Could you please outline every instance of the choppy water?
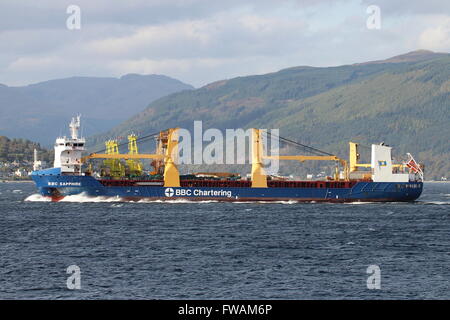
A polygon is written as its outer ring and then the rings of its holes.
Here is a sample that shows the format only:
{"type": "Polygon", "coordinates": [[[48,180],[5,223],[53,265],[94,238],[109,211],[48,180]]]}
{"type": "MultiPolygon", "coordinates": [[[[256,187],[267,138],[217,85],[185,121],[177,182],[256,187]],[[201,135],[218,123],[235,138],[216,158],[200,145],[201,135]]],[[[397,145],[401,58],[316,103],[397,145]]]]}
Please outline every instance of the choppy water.
{"type": "Polygon", "coordinates": [[[343,298],[382,299],[441,299],[450,297],[450,183],[426,183],[423,196],[415,203],[312,204],[284,203],[123,203],[113,199],[104,199],[100,202],[88,202],[83,197],[72,197],[69,202],[54,203],[41,201],[32,184],[0,184],[0,298],[5,299],[214,299],[338,299],[343,298]],[[81,290],[69,290],[66,286],[67,274],[66,269],[71,264],[81,268],[81,290]],[[367,267],[374,264],[381,268],[381,290],[367,290],[367,267]]]}

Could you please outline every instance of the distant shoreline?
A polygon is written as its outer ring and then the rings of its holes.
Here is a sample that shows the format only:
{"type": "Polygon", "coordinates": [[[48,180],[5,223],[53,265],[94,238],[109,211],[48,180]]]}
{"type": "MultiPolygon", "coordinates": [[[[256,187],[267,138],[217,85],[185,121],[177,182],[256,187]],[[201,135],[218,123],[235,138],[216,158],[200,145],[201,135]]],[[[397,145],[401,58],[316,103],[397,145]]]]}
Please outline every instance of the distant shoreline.
{"type": "Polygon", "coordinates": [[[436,180],[432,180],[430,181],[425,181],[425,183],[449,183],[450,181],[442,181],[436,180]]]}
{"type": "MultiPolygon", "coordinates": [[[[0,178],[0,182],[3,183],[33,183],[33,180],[1,180],[0,178]]],[[[450,183],[450,181],[443,181],[435,180],[431,180],[429,181],[423,181],[426,183],[450,183]]]]}

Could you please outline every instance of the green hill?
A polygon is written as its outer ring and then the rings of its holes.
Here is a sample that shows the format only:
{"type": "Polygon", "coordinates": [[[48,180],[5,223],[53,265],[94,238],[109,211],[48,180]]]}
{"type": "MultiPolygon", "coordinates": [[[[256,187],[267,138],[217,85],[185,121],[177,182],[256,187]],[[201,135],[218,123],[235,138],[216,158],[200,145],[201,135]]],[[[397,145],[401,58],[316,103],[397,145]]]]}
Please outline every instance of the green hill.
{"type": "Polygon", "coordinates": [[[130,132],[148,133],[171,127],[191,128],[194,120],[203,120],[203,128],[213,127],[221,129],[242,127],[279,128],[281,135],[337,154],[342,157],[347,157],[348,140],[366,144],[384,142],[394,147],[397,154],[412,153],[417,160],[426,164],[427,179],[450,176],[450,54],[436,54],[426,51],[418,51],[387,60],[328,68],[296,67],[265,75],[242,77],[216,82],[196,90],[175,93],[151,103],[145,110],[105,134],[94,138],[93,143],[98,145],[107,138],[125,135],[130,132]]]}
{"type": "Polygon", "coordinates": [[[53,160],[53,151],[49,151],[41,147],[40,144],[23,139],[10,139],[4,136],[0,136],[0,162],[12,162],[17,161],[21,163],[25,161],[32,162],[34,157],[34,149],[38,149],[38,154],[39,160],[43,160],[50,164],[53,160]]]}

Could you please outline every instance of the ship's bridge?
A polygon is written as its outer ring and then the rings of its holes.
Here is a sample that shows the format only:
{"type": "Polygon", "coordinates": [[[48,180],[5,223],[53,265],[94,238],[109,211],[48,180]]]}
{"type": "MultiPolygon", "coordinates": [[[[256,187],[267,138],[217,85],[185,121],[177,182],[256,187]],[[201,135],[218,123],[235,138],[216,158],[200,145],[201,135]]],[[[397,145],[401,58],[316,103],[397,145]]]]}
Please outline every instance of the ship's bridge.
{"type": "Polygon", "coordinates": [[[71,137],[60,137],[56,139],[54,150],[55,150],[54,167],[57,168],[61,168],[61,174],[81,174],[82,153],[85,149],[85,138],[79,137],[80,121],[80,116],[75,117],[77,118],[73,118],[69,126],[70,127],[71,137]]]}

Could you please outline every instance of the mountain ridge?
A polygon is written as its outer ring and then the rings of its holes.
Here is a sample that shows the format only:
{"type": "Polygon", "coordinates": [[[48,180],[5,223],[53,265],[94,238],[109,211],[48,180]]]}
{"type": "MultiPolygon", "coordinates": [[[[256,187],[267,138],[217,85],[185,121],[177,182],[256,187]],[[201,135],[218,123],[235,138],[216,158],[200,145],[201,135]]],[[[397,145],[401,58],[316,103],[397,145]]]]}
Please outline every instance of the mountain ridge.
{"type": "Polygon", "coordinates": [[[169,94],[180,91],[193,89],[195,88],[178,80],[162,75],[149,75],[127,74],[119,78],[107,77],[82,77],[78,76],[59,79],[54,79],[18,87],[0,86],[0,135],[29,139],[48,145],[52,144],[56,135],[55,128],[62,132],[66,126],[63,121],[78,113],[84,115],[85,124],[84,133],[90,135],[105,131],[136,113],[145,109],[148,103],[169,94]]]}
{"type": "Polygon", "coordinates": [[[102,135],[93,137],[92,142],[98,146],[107,138],[125,136],[129,131],[147,133],[171,127],[181,127],[190,129],[194,120],[202,120],[204,128],[280,128],[280,134],[345,157],[348,152],[348,140],[368,144],[384,141],[396,147],[395,151],[401,153],[410,152],[422,161],[427,163],[428,173],[434,178],[449,175],[450,163],[448,140],[450,133],[448,126],[450,104],[450,54],[436,55],[425,52],[418,52],[413,60],[398,62],[361,64],[332,67],[294,67],[263,75],[249,76],[217,81],[192,91],[175,93],[152,102],[146,109],[102,135]]]}
{"type": "Polygon", "coordinates": [[[439,52],[435,52],[428,50],[421,49],[398,55],[386,59],[369,61],[368,62],[358,63],[352,64],[355,65],[375,64],[386,63],[392,63],[413,62],[417,62],[424,61],[444,57],[448,55],[448,53],[439,52]]]}

